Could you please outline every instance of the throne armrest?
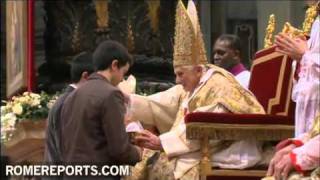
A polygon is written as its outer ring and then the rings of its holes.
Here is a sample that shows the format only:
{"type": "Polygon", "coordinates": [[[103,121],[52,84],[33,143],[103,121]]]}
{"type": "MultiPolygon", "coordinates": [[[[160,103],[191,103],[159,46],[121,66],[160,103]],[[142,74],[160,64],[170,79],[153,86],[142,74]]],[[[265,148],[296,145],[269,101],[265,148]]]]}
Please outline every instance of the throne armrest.
{"type": "Polygon", "coordinates": [[[187,127],[187,139],[200,139],[207,135],[208,139],[217,140],[241,140],[245,139],[268,140],[274,140],[276,141],[288,138],[293,137],[294,130],[293,121],[290,117],[277,115],[253,114],[238,114],[224,113],[202,112],[189,113],[185,118],[185,122],[187,127]]]}
{"type": "Polygon", "coordinates": [[[293,119],[286,116],[258,114],[237,114],[223,113],[201,112],[197,112],[186,115],[185,120],[187,130],[186,131],[187,139],[200,140],[202,157],[200,163],[200,171],[201,177],[212,176],[225,176],[225,175],[237,177],[251,176],[256,177],[262,177],[266,174],[266,170],[248,170],[226,170],[222,169],[213,171],[210,161],[212,154],[209,153],[209,140],[242,140],[246,139],[265,140],[272,140],[276,141],[292,137],[294,133],[293,119]]]}

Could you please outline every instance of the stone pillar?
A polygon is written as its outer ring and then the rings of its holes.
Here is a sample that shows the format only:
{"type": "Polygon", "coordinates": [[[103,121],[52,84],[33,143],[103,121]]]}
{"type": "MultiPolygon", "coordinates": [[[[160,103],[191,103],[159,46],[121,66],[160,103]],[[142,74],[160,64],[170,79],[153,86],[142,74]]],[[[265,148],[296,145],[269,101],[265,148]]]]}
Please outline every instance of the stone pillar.
{"type": "MultiPolygon", "coordinates": [[[[212,1],[211,4],[211,29],[212,37],[211,41],[214,41],[217,37],[226,32],[227,11],[227,2],[225,1],[212,1]]],[[[212,45],[215,42],[211,42],[212,45]]]]}
{"type": "Polygon", "coordinates": [[[45,15],[45,11],[43,7],[44,3],[43,1],[35,1],[34,6],[35,4],[34,10],[35,8],[34,25],[35,37],[34,43],[35,43],[34,47],[35,53],[34,51],[35,61],[35,70],[37,70],[40,65],[44,63],[45,63],[45,58],[44,39],[44,34],[45,28],[46,26],[44,21],[45,15]]]}
{"type": "Polygon", "coordinates": [[[210,61],[211,55],[211,1],[199,1],[200,3],[200,7],[199,11],[200,17],[200,24],[203,35],[203,37],[206,48],[207,55],[208,61],[210,61]]]}

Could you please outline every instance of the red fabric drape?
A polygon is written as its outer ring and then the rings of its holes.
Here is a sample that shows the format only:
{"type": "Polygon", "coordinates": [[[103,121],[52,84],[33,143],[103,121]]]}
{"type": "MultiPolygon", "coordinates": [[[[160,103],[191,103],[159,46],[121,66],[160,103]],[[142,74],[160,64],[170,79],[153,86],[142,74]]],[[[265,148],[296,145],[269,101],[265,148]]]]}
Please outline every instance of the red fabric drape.
{"type": "Polygon", "coordinates": [[[28,25],[27,33],[27,90],[32,92],[33,91],[35,90],[35,71],[34,64],[35,66],[34,59],[34,0],[28,0],[27,3],[27,13],[28,11],[27,18],[27,27],[28,25]]]}

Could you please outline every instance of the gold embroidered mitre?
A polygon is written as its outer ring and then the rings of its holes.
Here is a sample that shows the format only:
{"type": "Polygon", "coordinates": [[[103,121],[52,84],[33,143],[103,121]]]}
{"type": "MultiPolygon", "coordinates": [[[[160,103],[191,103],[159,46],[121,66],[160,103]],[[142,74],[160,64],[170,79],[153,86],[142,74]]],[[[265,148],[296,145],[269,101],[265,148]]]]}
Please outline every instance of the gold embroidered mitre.
{"type": "Polygon", "coordinates": [[[174,39],[174,52],[173,63],[174,67],[178,66],[193,65],[207,64],[208,63],[204,44],[199,22],[197,12],[195,5],[192,0],[189,1],[187,10],[184,6],[181,0],[179,0],[177,5],[176,12],[175,38],[174,39]]]}

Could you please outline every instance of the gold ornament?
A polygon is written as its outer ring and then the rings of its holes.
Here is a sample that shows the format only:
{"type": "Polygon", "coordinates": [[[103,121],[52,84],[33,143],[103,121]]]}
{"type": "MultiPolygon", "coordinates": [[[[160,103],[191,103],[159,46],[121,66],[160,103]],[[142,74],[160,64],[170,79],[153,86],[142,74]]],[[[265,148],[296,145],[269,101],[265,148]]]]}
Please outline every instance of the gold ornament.
{"type": "Polygon", "coordinates": [[[288,36],[292,38],[296,38],[300,37],[301,38],[305,38],[305,35],[303,31],[298,29],[294,27],[288,22],[286,22],[282,30],[282,33],[284,33],[288,35],[288,36]]]}
{"type": "Polygon", "coordinates": [[[303,23],[303,32],[306,34],[304,35],[309,35],[312,27],[312,25],[318,13],[317,10],[319,2],[318,3],[313,5],[308,8],[305,15],[305,19],[303,23]]]}
{"type": "Polygon", "coordinates": [[[272,42],[273,35],[275,28],[276,23],[275,22],[275,15],[273,14],[271,14],[269,18],[269,20],[268,25],[266,29],[266,33],[264,41],[264,48],[268,48],[268,47],[272,46],[273,43],[272,42]]]}
{"type": "Polygon", "coordinates": [[[160,4],[160,0],[154,0],[152,1],[147,1],[148,5],[148,14],[150,21],[151,26],[154,33],[156,33],[158,31],[159,21],[159,12],[160,4]]]}
{"type": "Polygon", "coordinates": [[[97,18],[97,23],[98,29],[103,29],[108,27],[109,16],[108,7],[108,1],[102,0],[96,0],[94,1],[95,5],[97,18]]]}

